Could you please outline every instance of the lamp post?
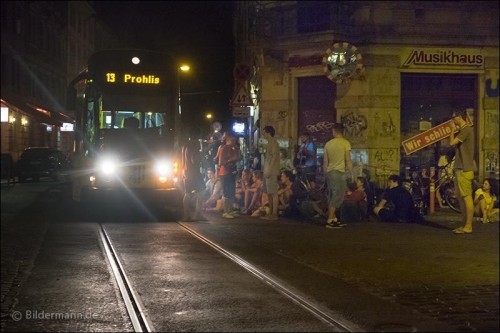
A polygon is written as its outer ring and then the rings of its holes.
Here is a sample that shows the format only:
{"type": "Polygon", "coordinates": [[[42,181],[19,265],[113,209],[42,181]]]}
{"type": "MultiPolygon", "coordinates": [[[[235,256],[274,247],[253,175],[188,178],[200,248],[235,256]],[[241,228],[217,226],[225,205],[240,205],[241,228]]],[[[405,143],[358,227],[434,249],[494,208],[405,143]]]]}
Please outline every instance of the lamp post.
{"type": "Polygon", "coordinates": [[[182,113],[181,106],[181,89],[180,80],[180,76],[182,72],[189,72],[190,68],[190,66],[185,64],[183,65],[181,65],[178,69],[178,112],[180,117],[182,113]]]}

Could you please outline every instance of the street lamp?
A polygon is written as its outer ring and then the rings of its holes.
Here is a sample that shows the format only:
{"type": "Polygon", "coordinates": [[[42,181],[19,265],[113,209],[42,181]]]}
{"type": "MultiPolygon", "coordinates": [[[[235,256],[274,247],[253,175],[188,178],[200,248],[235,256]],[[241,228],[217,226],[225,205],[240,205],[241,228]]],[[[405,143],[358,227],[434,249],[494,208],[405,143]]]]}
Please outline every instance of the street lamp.
{"type": "Polygon", "coordinates": [[[211,117],[213,117],[211,113],[207,113],[206,116],[206,118],[209,120],[213,118],[211,117]]]}
{"type": "Polygon", "coordinates": [[[183,72],[189,72],[191,66],[184,64],[178,68],[178,110],[179,116],[180,116],[182,112],[181,109],[181,91],[180,78],[180,74],[183,72]]]}

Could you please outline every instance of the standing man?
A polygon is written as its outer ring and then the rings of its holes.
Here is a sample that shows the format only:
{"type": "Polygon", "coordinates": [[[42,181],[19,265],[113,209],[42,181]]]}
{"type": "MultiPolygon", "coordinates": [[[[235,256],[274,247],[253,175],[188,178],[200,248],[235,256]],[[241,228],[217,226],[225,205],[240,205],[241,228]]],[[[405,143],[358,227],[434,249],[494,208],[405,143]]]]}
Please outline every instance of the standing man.
{"type": "Polygon", "coordinates": [[[328,190],[329,208],[328,206],[327,228],[339,228],[345,226],[345,224],[341,224],[336,217],[336,210],[339,209],[342,203],[347,187],[345,174],[347,169],[352,180],[353,177],[352,172],[352,162],[350,154],[351,148],[350,142],[344,138],[343,131],[343,125],[340,123],[335,123],[332,127],[333,138],[324,145],[324,155],[323,170],[326,176],[328,190]]]}
{"type": "Polygon", "coordinates": [[[232,135],[227,133],[225,135],[225,143],[220,146],[217,154],[218,160],[218,174],[221,180],[224,200],[224,211],[222,217],[227,218],[232,218],[236,217],[232,214],[235,197],[236,181],[237,163],[240,159],[240,151],[235,142],[236,138],[232,135]]]}
{"type": "Polygon", "coordinates": [[[266,148],[263,172],[264,176],[264,191],[269,195],[269,202],[270,214],[260,218],[270,220],[278,220],[278,176],[280,172],[280,151],[278,141],[274,138],[275,134],[275,129],[271,126],[266,126],[263,130],[263,136],[268,142],[266,148]]]}
{"type": "Polygon", "coordinates": [[[472,183],[476,166],[474,159],[474,133],[472,128],[468,121],[468,117],[466,109],[452,112],[452,119],[459,131],[455,134],[453,130],[449,138],[450,146],[455,146],[455,161],[453,169],[455,176],[455,187],[456,191],[459,195],[459,201],[462,214],[462,219],[464,226],[457,228],[452,231],[456,234],[467,234],[472,233],[473,212],[474,208],[472,194],[472,183]]]}

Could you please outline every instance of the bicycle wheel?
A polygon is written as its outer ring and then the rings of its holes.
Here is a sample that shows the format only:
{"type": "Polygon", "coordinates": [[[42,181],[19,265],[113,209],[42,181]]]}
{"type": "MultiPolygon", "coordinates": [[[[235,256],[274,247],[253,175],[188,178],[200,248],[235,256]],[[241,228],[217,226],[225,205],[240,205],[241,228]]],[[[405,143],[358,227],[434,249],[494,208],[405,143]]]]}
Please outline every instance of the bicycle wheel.
{"type": "Polygon", "coordinates": [[[460,212],[460,205],[458,196],[455,190],[454,184],[452,183],[448,183],[450,184],[444,184],[446,185],[443,189],[443,194],[442,196],[449,207],[453,210],[457,212],[460,212]]]}

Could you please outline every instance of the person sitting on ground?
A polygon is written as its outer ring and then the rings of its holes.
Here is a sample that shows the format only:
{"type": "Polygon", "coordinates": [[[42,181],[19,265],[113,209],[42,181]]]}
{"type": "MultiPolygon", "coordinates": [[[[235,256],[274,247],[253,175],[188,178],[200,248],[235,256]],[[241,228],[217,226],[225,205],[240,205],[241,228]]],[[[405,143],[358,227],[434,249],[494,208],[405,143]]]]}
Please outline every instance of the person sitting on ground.
{"type": "Polygon", "coordinates": [[[252,172],[248,169],[246,168],[242,170],[241,171],[236,181],[235,204],[241,208],[244,208],[245,191],[251,187],[252,181],[252,172]]]}
{"type": "Polygon", "coordinates": [[[382,222],[420,222],[422,218],[417,211],[414,205],[413,199],[410,192],[402,186],[400,184],[400,177],[397,175],[390,175],[388,179],[388,188],[384,193],[381,200],[374,209],[375,214],[382,222]]]}
{"type": "Polygon", "coordinates": [[[482,187],[478,188],[475,192],[474,197],[474,215],[481,219],[482,223],[497,222],[499,221],[499,207],[495,208],[495,202],[498,201],[498,185],[493,179],[487,178],[483,181],[482,187]]]}
{"type": "Polygon", "coordinates": [[[215,211],[217,207],[217,201],[222,200],[222,186],[220,181],[217,177],[215,173],[214,169],[210,168],[207,171],[207,175],[208,179],[205,185],[205,190],[202,195],[202,209],[206,211],[215,211]]]}
{"type": "Polygon", "coordinates": [[[342,204],[340,208],[340,220],[345,223],[346,222],[359,222],[366,217],[367,209],[367,198],[366,194],[363,189],[363,178],[359,176],[355,182],[348,182],[347,185],[348,190],[347,190],[342,204]]]}
{"type": "Polygon", "coordinates": [[[318,219],[326,219],[328,211],[328,199],[324,187],[319,183],[312,179],[308,181],[309,186],[307,186],[306,195],[300,196],[299,202],[298,206],[299,206],[300,215],[312,220],[318,219]]]}
{"type": "Polygon", "coordinates": [[[264,183],[263,182],[263,176],[262,171],[258,170],[252,171],[252,183],[249,188],[246,189],[244,193],[244,203],[242,211],[243,214],[250,214],[261,206],[261,202],[263,190],[264,183]]]}
{"type": "Polygon", "coordinates": [[[289,216],[291,212],[290,209],[290,201],[292,194],[292,187],[294,179],[295,178],[291,170],[283,170],[280,175],[280,187],[278,190],[278,212],[285,216],[289,216]]]}
{"type": "Polygon", "coordinates": [[[258,208],[255,209],[251,214],[252,217],[259,217],[267,215],[270,213],[269,201],[269,197],[268,193],[264,192],[262,192],[260,202],[258,208]]]}
{"type": "Polygon", "coordinates": [[[286,170],[292,170],[294,169],[292,161],[288,157],[288,155],[286,149],[282,148],[280,148],[280,166],[281,170],[285,169],[286,170]]]}
{"type": "Polygon", "coordinates": [[[373,208],[375,207],[376,203],[375,195],[376,191],[375,189],[375,185],[371,180],[371,175],[369,170],[367,169],[363,169],[361,178],[362,177],[364,180],[364,190],[367,196],[367,217],[369,217],[373,212],[373,208]]]}

